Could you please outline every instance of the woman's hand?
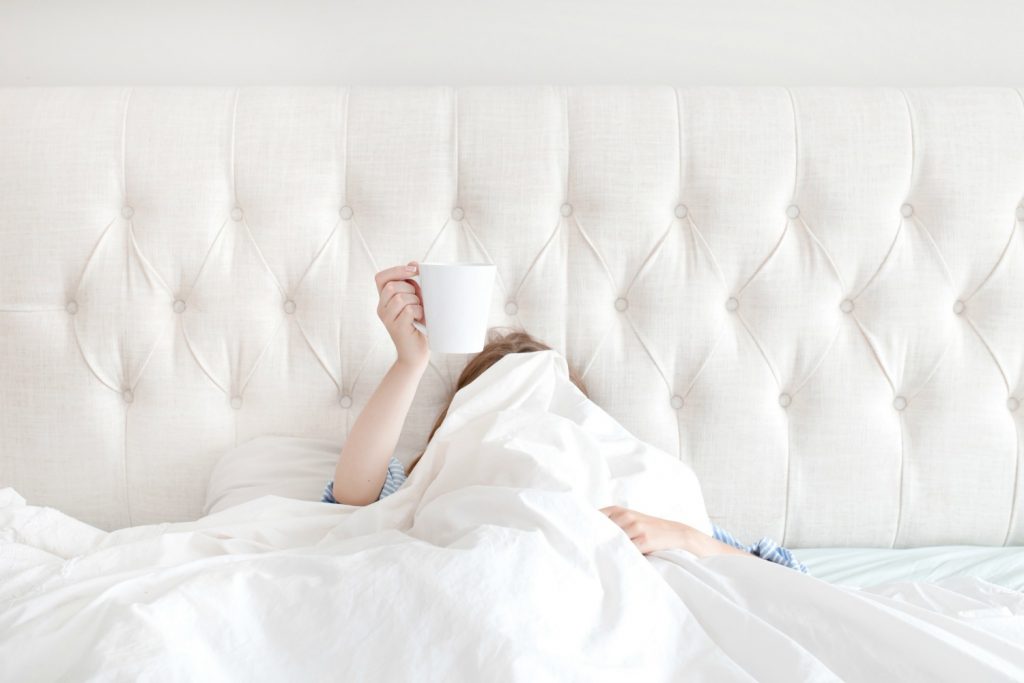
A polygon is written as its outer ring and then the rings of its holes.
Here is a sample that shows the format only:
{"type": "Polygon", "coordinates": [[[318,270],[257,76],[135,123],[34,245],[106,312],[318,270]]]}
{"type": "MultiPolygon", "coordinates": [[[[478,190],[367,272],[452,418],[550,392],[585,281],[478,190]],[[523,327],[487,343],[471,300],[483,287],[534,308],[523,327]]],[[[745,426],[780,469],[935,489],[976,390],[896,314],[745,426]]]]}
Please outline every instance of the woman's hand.
{"type": "Polygon", "coordinates": [[[378,316],[385,326],[395,346],[397,353],[397,362],[414,367],[424,367],[429,359],[429,349],[426,337],[412,326],[413,320],[423,322],[424,315],[419,284],[409,279],[418,273],[418,263],[412,260],[407,266],[396,266],[383,270],[375,275],[375,281],[379,296],[377,311],[378,316]]]}
{"type": "Polygon", "coordinates": [[[647,515],[619,506],[610,506],[600,510],[621,528],[644,555],[661,550],[674,548],[689,549],[692,535],[696,530],[684,524],[647,515]]]}
{"type": "Polygon", "coordinates": [[[733,555],[753,557],[749,552],[720,541],[688,525],[647,515],[619,506],[611,506],[600,509],[627,534],[641,552],[646,555],[660,550],[671,549],[680,549],[688,551],[701,558],[717,555],[733,555]]]}

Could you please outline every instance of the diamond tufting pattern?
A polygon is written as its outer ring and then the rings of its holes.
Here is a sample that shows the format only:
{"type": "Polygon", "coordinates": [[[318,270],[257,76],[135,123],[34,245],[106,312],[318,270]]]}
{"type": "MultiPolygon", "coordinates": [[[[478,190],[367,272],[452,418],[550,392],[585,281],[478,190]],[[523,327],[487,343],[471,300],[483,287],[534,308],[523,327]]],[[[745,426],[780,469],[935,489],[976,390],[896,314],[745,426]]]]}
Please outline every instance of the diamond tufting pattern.
{"type": "MultiPolygon", "coordinates": [[[[689,462],[699,473],[713,520],[742,537],[775,536],[790,545],[1024,544],[1024,468],[1022,446],[1024,371],[1024,97],[1014,89],[677,89],[667,88],[368,88],[4,89],[0,99],[0,484],[105,528],[195,517],[212,463],[223,450],[262,433],[285,433],[342,439],[394,356],[375,314],[374,271],[413,259],[488,260],[498,267],[491,322],[523,327],[558,348],[584,374],[595,400],[636,434],[689,462]]],[[[400,442],[400,457],[414,456],[466,357],[434,357],[400,442]]]]}

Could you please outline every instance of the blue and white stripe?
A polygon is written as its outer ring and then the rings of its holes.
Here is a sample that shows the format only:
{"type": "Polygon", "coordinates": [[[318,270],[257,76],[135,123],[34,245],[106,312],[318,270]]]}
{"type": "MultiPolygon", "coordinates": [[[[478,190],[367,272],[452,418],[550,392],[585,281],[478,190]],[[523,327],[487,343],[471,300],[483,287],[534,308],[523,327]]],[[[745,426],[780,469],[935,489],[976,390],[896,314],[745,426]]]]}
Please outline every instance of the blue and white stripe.
{"type": "Polygon", "coordinates": [[[781,546],[773,540],[766,537],[762,538],[752,545],[744,545],[728,532],[713,524],[713,536],[717,540],[750,553],[765,560],[771,561],[807,574],[809,573],[808,568],[796,559],[789,550],[781,546]]]}
{"type": "MultiPolygon", "coordinates": [[[[717,540],[750,553],[765,560],[777,563],[804,573],[809,573],[807,567],[795,559],[789,550],[779,545],[773,540],[766,537],[749,546],[743,544],[725,530],[713,524],[713,536],[717,540]]],[[[389,461],[386,477],[379,495],[378,500],[394,493],[403,485],[407,477],[405,469],[399,460],[393,457],[389,461]]],[[[339,502],[333,497],[333,478],[326,485],[320,502],[335,503],[339,502]]]]}

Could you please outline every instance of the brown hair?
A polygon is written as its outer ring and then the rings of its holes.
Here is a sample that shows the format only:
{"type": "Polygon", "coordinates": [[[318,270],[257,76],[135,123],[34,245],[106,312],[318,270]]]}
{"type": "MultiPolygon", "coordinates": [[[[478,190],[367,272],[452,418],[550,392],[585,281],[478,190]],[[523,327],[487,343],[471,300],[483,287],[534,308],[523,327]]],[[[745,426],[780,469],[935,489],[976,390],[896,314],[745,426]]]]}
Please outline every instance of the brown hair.
{"type": "MultiPolygon", "coordinates": [[[[549,346],[524,331],[516,330],[506,332],[497,327],[489,331],[488,340],[483,349],[469,360],[457,379],[453,390],[428,435],[427,442],[431,440],[445,419],[455,393],[475,380],[499,360],[510,353],[523,353],[550,350],[549,346]]],[[[589,395],[586,386],[582,378],[569,366],[569,378],[584,394],[589,395]]],[[[422,455],[422,451],[412,462],[407,470],[410,474],[422,455]]]]}

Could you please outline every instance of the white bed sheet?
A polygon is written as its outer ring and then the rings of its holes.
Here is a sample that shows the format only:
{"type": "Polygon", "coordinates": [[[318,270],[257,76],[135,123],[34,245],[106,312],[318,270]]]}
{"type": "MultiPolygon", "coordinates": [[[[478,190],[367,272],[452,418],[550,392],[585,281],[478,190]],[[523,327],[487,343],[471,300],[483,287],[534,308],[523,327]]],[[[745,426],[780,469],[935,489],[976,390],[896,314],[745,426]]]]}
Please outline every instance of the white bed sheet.
{"type": "Polygon", "coordinates": [[[974,577],[1013,590],[1024,591],[1024,547],[937,546],[911,549],[861,548],[819,548],[793,550],[796,557],[806,564],[813,575],[824,580],[841,585],[862,588],[895,581],[920,581],[933,582],[956,577],[974,577]]]}
{"type": "Polygon", "coordinates": [[[708,522],[691,472],[669,455],[653,453],[580,395],[551,356],[503,359],[452,403],[452,410],[405,487],[376,504],[360,508],[265,496],[191,522],[143,526],[106,533],[52,509],[30,505],[12,489],[0,489],[0,680],[268,680],[625,681],[865,681],[894,680],[1017,681],[1024,679],[1024,595],[976,579],[956,578],[937,583],[889,583],[862,590],[843,587],[752,557],[718,556],[702,561],[683,551],[664,551],[647,558],[596,508],[612,502],[640,507],[698,525],[708,522]]]}

